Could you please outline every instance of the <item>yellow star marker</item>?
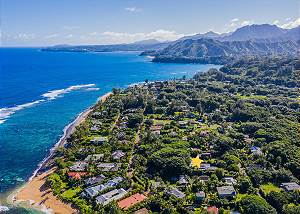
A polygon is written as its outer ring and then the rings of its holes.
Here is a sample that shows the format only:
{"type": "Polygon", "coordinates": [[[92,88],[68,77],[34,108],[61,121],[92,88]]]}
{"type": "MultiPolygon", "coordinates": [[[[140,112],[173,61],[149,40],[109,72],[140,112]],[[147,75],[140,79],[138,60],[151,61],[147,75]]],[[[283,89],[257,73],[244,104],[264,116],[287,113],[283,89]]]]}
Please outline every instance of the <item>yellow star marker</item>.
{"type": "Polygon", "coordinates": [[[196,158],[192,158],[191,165],[194,167],[200,168],[200,166],[202,162],[202,161],[199,157],[199,156],[198,154],[196,158]]]}

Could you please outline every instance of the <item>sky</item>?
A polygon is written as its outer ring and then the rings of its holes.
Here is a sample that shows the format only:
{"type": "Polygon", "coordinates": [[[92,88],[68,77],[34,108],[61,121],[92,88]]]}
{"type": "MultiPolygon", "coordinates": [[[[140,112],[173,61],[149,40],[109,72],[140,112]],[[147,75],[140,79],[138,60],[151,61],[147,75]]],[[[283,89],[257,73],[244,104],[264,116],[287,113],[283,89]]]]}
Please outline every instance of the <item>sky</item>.
{"type": "Polygon", "coordinates": [[[107,44],[126,43],[149,39],[157,39],[161,41],[175,40],[186,35],[206,32],[211,30],[219,33],[232,31],[244,25],[265,23],[274,24],[284,28],[291,28],[300,24],[300,0],[0,0],[0,9],[1,27],[0,42],[1,46],[46,46],[58,44],[107,44]]]}

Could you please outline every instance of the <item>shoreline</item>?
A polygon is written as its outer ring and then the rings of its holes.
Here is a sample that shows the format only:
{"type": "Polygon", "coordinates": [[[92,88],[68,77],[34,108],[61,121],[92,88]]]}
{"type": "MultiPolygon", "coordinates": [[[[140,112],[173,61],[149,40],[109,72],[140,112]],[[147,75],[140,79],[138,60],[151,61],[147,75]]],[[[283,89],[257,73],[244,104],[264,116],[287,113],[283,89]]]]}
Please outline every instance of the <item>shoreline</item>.
{"type": "Polygon", "coordinates": [[[56,150],[61,147],[65,145],[67,139],[75,130],[77,126],[84,122],[87,117],[93,109],[93,108],[99,101],[104,102],[113,92],[108,92],[103,95],[97,99],[96,103],[92,105],[78,115],[75,120],[68,124],[63,130],[63,134],[56,144],[50,149],[50,154],[41,161],[38,165],[37,169],[33,173],[26,183],[11,193],[7,198],[8,205],[9,204],[20,206],[26,208],[30,208],[41,211],[45,213],[74,213],[78,213],[78,210],[72,208],[70,204],[66,204],[52,194],[51,190],[45,190],[42,188],[46,181],[46,177],[52,173],[55,169],[51,164],[56,150]]]}

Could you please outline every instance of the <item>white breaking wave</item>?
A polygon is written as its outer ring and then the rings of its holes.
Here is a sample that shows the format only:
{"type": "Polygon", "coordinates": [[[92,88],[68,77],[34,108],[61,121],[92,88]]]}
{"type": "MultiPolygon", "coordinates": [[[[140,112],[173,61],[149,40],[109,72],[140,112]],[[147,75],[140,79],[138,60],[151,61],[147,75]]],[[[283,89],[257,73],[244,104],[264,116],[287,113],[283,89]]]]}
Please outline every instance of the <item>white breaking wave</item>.
{"type": "Polygon", "coordinates": [[[9,208],[5,206],[1,206],[0,204],[0,212],[4,212],[9,211],[9,208]]]}
{"type": "Polygon", "coordinates": [[[62,95],[70,92],[75,90],[79,90],[83,88],[88,88],[85,90],[91,90],[89,91],[95,90],[99,90],[99,88],[94,88],[95,84],[88,84],[84,85],[79,85],[71,86],[65,89],[53,90],[46,93],[41,96],[48,99],[43,99],[35,101],[28,103],[22,104],[17,106],[6,108],[0,108],[0,124],[3,124],[11,115],[20,110],[27,108],[32,107],[32,106],[45,101],[48,100],[52,100],[62,96],[62,95]]]}
{"type": "Polygon", "coordinates": [[[6,108],[1,108],[0,111],[0,124],[4,123],[9,116],[13,114],[17,111],[22,110],[22,109],[30,107],[41,102],[46,101],[44,100],[38,100],[36,101],[20,105],[14,107],[6,108]]]}
{"type": "Polygon", "coordinates": [[[97,91],[101,89],[99,88],[97,88],[93,87],[91,88],[86,88],[85,91],[97,91]]]}
{"type": "Polygon", "coordinates": [[[44,97],[50,99],[50,100],[55,99],[60,96],[64,94],[68,93],[72,91],[81,89],[82,88],[88,88],[93,87],[96,85],[94,84],[87,84],[85,85],[79,85],[71,86],[65,89],[53,90],[46,93],[42,95],[44,97]]]}

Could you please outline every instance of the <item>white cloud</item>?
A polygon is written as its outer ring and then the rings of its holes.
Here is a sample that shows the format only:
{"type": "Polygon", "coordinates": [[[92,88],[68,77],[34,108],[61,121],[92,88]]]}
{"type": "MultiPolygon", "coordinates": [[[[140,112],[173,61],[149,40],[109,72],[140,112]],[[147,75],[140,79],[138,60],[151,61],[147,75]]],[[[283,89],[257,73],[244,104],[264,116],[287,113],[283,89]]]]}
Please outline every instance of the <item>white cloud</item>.
{"type": "Polygon", "coordinates": [[[87,34],[90,36],[96,36],[97,34],[97,32],[92,32],[87,34]]]}
{"type": "Polygon", "coordinates": [[[142,10],[136,7],[126,7],[125,10],[131,12],[139,12],[142,10]]]}
{"type": "Polygon", "coordinates": [[[296,27],[300,25],[300,18],[298,18],[294,20],[284,24],[279,27],[281,27],[287,29],[295,28],[296,27]]]}
{"type": "Polygon", "coordinates": [[[240,25],[240,26],[244,26],[253,24],[255,22],[251,20],[245,20],[241,22],[240,25]]]}
{"type": "Polygon", "coordinates": [[[78,29],[81,27],[77,26],[64,26],[63,29],[66,30],[73,30],[78,29]]]}
{"type": "Polygon", "coordinates": [[[277,25],[279,24],[279,20],[274,20],[272,23],[272,24],[277,25]]]}
{"type": "Polygon", "coordinates": [[[68,39],[69,39],[73,38],[73,34],[69,34],[64,37],[68,39]]]}
{"type": "Polygon", "coordinates": [[[241,27],[248,25],[250,25],[254,23],[254,21],[252,20],[245,20],[237,18],[233,18],[235,19],[231,19],[228,24],[225,24],[226,28],[225,27],[225,32],[229,32],[233,31],[238,28],[241,27]]]}
{"type": "Polygon", "coordinates": [[[175,40],[185,36],[184,34],[180,34],[174,31],[170,31],[162,29],[147,33],[133,33],[121,32],[117,32],[107,31],[102,33],[102,37],[103,36],[105,40],[110,41],[114,43],[135,42],[136,41],[150,39],[156,39],[162,41],[171,40],[175,40]]]}
{"type": "Polygon", "coordinates": [[[15,34],[14,39],[19,40],[26,41],[31,40],[36,38],[35,34],[28,34],[24,33],[20,33],[16,35],[15,34]]]}
{"type": "Polygon", "coordinates": [[[58,34],[51,34],[49,35],[48,35],[44,38],[48,39],[52,39],[58,37],[58,34]]]}

